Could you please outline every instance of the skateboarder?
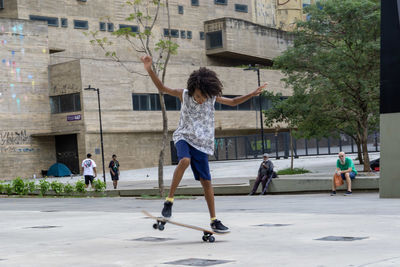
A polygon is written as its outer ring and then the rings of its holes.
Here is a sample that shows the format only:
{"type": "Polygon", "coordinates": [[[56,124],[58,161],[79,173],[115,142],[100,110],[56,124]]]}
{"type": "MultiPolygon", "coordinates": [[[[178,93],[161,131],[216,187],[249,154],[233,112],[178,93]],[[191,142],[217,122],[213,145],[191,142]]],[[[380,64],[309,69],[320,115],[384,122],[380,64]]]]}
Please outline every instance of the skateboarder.
{"type": "Polygon", "coordinates": [[[176,147],[179,162],[174,172],[169,194],[164,203],[164,207],[162,211],[162,215],[167,218],[171,217],[174,198],[174,194],[181,180],[186,169],[190,165],[196,180],[199,180],[203,188],[211,219],[211,227],[216,233],[229,232],[228,227],[224,226],[221,221],[216,218],[213,187],[212,187],[208,161],[208,155],[213,155],[214,151],[214,104],[217,102],[225,105],[234,106],[245,102],[254,96],[258,96],[267,85],[265,84],[247,95],[230,98],[222,97],[222,84],[214,71],[203,67],[193,72],[190,76],[187,82],[187,89],[172,89],[165,86],[159,79],[152,69],[152,58],[148,55],[141,57],[145,69],[160,92],[180,98],[181,104],[180,119],[178,127],[172,136],[176,147]]]}

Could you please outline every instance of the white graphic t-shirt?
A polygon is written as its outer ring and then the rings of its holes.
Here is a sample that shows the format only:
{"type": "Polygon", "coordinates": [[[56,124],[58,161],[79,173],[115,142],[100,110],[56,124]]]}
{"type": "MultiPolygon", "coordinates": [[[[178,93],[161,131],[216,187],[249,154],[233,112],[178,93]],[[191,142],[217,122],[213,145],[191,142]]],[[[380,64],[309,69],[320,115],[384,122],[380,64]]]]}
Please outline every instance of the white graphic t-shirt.
{"type": "Polygon", "coordinates": [[[182,102],[180,114],[180,119],[178,127],[173,135],[173,140],[175,144],[180,140],[184,140],[195,148],[209,155],[213,155],[214,151],[214,115],[215,111],[214,106],[217,97],[208,98],[203,104],[198,104],[193,98],[188,95],[188,90],[184,89],[182,96],[182,102]]]}
{"type": "Polygon", "coordinates": [[[84,169],[83,175],[86,176],[86,175],[90,176],[94,176],[94,172],[93,168],[97,166],[96,165],[95,162],[91,159],[88,158],[82,161],[82,166],[84,169]]]}

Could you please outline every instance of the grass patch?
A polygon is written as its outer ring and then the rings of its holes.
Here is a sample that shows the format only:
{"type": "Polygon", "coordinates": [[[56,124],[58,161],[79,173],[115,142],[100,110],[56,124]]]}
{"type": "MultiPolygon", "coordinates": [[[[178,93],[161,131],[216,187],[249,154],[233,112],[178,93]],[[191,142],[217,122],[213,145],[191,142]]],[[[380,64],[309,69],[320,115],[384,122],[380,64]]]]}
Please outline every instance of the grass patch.
{"type": "Polygon", "coordinates": [[[280,170],[276,173],[279,175],[288,175],[299,174],[310,173],[310,171],[303,168],[293,168],[293,170],[289,168],[284,169],[280,170]]]}

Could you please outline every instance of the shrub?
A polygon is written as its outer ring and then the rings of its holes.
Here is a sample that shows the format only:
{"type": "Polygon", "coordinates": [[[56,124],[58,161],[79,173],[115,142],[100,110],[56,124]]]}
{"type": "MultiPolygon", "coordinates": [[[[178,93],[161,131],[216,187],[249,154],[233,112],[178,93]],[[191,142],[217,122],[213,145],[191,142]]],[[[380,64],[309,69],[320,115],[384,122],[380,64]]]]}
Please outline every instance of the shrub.
{"type": "Polygon", "coordinates": [[[12,188],[11,184],[5,184],[4,190],[8,195],[12,195],[13,193],[13,186],[12,188]]]}
{"type": "Polygon", "coordinates": [[[5,185],[3,181],[0,181],[0,194],[5,192],[5,185]]]}
{"type": "Polygon", "coordinates": [[[93,183],[95,191],[96,192],[101,192],[105,191],[106,187],[106,183],[101,181],[100,179],[96,179],[93,183]]]}
{"type": "Polygon", "coordinates": [[[28,189],[29,194],[30,193],[33,193],[36,189],[35,181],[29,181],[31,182],[27,182],[26,185],[28,189]]]}
{"type": "Polygon", "coordinates": [[[85,185],[84,181],[80,180],[79,179],[76,183],[75,187],[77,192],[82,193],[86,191],[85,185]]]}
{"type": "Polygon", "coordinates": [[[298,174],[309,173],[310,171],[303,168],[293,168],[293,170],[292,170],[289,168],[285,169],[283,169],[278,171],[277,174],[280,175],[287,175],[298,174]]]}
{"type": "Polygon", "coordinates": [[[75,190],[74,186],[68,183],[66,184],[65,184],[64,188],[64,192],[68,194],[73,193],[75,190]]]}
{"type": "Polygon", "coordinates": [[[40,187],[40,195],[44,196],[48,191],[50,187],[50,183],[44,179],[42,180],[40,180],[39,189],[40,187]]]}
{"type": "Polygon", "coordinates": [[[51,182],[50,186],[53,191],[58,195],[64,191],[64,184],[58,181],[55,181],[51,182]]]}
{"type": "Polygon", "coordinates": [[[23,195],[27,194],[28,190],[28,189],[27,185],[26,187],[24,181],[19,177],[18,177],[12,181],[12,187],[14,192],[19,195],[23,195]]]}

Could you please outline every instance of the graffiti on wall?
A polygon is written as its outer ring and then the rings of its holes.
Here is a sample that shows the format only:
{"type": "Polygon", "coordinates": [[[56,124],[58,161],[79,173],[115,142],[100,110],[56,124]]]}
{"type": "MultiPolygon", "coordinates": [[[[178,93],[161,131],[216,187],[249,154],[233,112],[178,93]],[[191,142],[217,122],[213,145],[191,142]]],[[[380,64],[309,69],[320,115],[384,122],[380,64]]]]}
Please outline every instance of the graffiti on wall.
{"type": "Polygon", "coordinates": [[[17,153],[24,152],[22,153],[37,151],[39,149],[30,147],[31,143],[31,137],[27,134],[26,130],[20,130],[16,131],[0,131],[0,153],[17,153]]]}

